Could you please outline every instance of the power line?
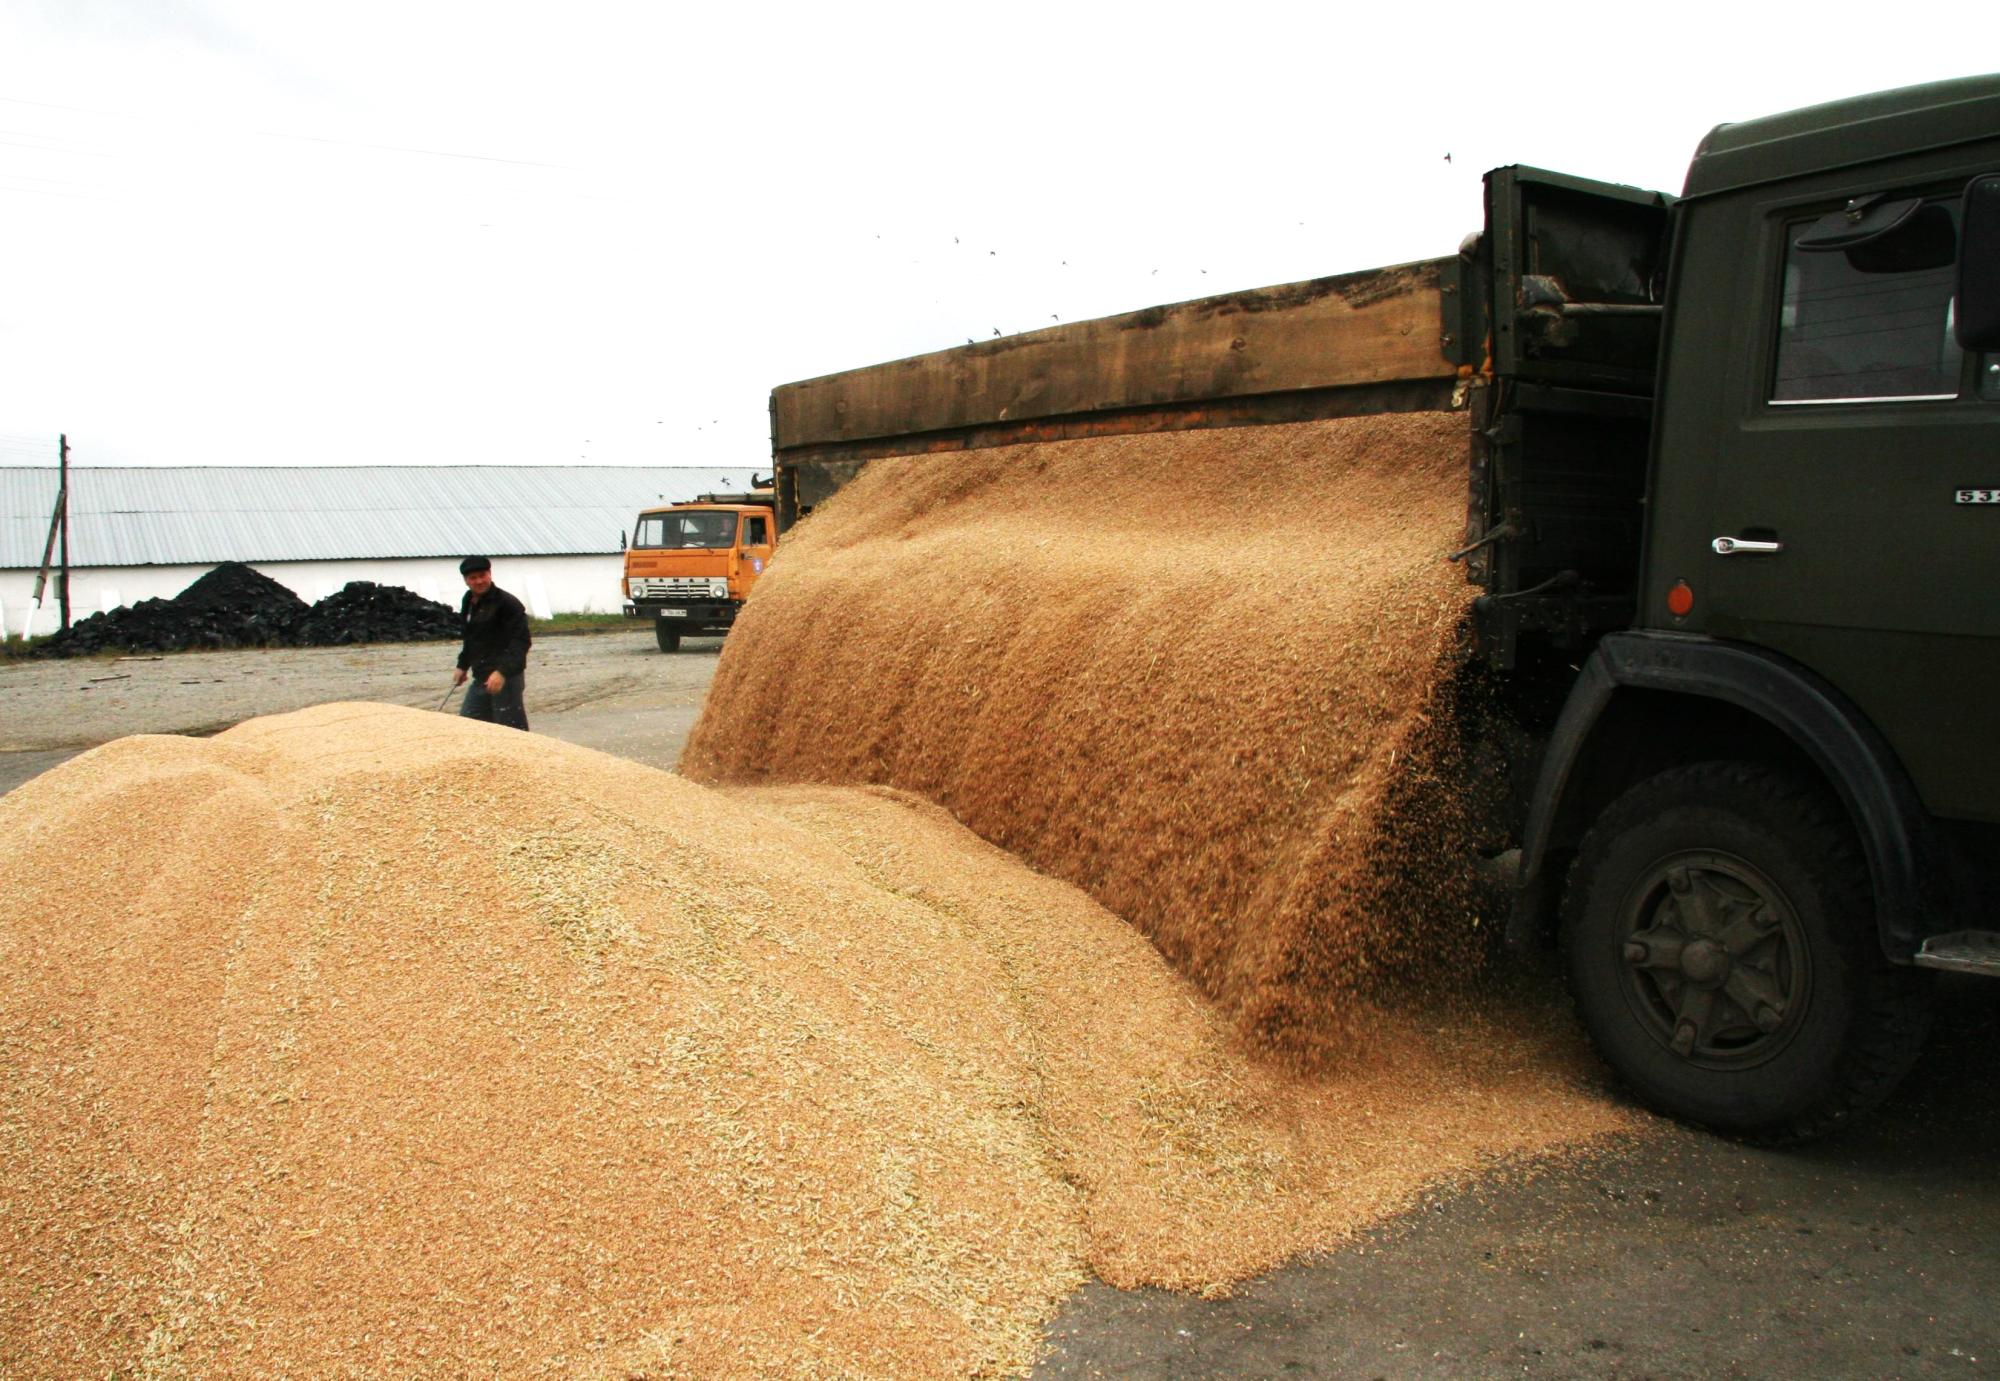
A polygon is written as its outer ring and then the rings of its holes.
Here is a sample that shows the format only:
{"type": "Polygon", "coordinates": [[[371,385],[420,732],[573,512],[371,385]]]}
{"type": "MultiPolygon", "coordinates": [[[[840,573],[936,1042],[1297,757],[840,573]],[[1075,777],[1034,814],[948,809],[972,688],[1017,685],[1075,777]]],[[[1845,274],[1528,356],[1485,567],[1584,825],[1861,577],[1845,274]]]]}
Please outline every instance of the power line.
{"type": "MultiPolygon", "coordinates": [[[[39,153],[63,156],[77,155],[125,161],[129,161],[129,156],[102,150],[95,150],[82,147],[72,140],[64,144],[34,143],[22,142],[18,139],[0,138],[0,146],[17,147],[39,153]]],[[[38,135],[31,131],[0,130],[0,135],[17,135],[24,139],[44,139],[56,137],[38,135]]]]}
{"type": "MultiPolygon", "coordinates": [[[[0,185],[0,193],[13,193],[44,196],[103,203],[113,201],[117,199],[75,192],[58,191],[44,188],[18,187],[0,185]]],[[[0,174],[0,176],[14,176],[10,174],[0,174]]]]}
{"type": "MultiPolygon", "coordinates": [[[[250,130],[236,137],[253,137],[440,158],[445,158],[560,171],[575,171],[570,165],[444,150],[260,130],[250,130]]],[[[0,103],[5,103],[136,122],[160,123],[157,117],[0,96],[0,103]]],[[[169,118],[167,122],[177,124],[184,128],[201,128],[197,123],[169,118]]]]}

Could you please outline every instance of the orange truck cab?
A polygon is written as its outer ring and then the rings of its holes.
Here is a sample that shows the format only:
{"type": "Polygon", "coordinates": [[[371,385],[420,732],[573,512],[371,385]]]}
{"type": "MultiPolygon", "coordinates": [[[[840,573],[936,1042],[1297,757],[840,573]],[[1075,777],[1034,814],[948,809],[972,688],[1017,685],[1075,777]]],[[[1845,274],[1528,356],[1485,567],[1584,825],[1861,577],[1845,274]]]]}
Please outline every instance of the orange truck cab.
{"type": "Polygon", "coordinates": [[[625,615],[652,619],[661,651],[676,652],[683,637],[725,634],[774,552],[777,536],[772,490],[757,489],[744,494],[706,494],[692,501],[640,511],[625,557],[623,585],[625,615]]]}

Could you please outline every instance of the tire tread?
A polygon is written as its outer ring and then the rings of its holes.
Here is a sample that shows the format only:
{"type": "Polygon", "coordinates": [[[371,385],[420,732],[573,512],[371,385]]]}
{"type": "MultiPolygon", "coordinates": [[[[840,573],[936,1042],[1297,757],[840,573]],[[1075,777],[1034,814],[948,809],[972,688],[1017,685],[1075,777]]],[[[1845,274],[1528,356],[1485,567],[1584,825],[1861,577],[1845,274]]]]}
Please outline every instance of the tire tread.
{"type": "MultiPolygon", "coordinates": [[[[1615,841],[1659,811],[1661,801],[1723,798],[1753,805],[1761,819],[1783,822],[1813,849],[1828,881],[1825,896],[1851,896],[1864,913],[1873,916],[1870,877],[1847,815],[1826,790],[1770,766],[1753,762],[1715,761],[1675,768],[1639,783],[1613,802],[1586,834],[1571,865],[1563,907],[1563,941],[1567,952],[1581,922],[1590,875],[1603,864],[1615,841]]],[[[1846,938],[1847,956],[1859,979],[1854,1017],[1823,1095],[1803,1109],[1768,1127],[1710,1127],[1745,1141],[1766,1145],[1796,1144],[1824,1136],[1884,1101],[1913,1064],[1928,1032],[1930,1011],[1928,974],[1888,961],[1870,928],[1867,934],[1846,938]]],[[[1592,1043],[1610,1064],[1609,1053],[1592,1032],[1592,1043]]],[[[1666,1109],[1685,1120],[1701,1122],[1676,1109],[1666,1109]]]]}

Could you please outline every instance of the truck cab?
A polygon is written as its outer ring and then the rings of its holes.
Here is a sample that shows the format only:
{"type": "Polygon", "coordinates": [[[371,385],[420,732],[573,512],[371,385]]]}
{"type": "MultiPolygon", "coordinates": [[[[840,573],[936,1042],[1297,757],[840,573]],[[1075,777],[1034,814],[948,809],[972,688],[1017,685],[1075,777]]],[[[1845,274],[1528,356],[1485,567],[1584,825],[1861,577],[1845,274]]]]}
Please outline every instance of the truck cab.
{"type": "Polygon", "coordinates": [[[755,488],[746,494],[705,494],[692,501],[640,511],[625,556],[623,587],[625,615],[651,619],[660,651],[677,652],[683,637],[726,634],[757,581],[773,557],[778,539],[770,489],[755,488]]]}
{"type": "Polygon", "coordinates": [[[1598,189],[1601,212],[1538,220],[1532,210],[1494,227],[1471,273],[1491,275],[1495,357],[1474,462],[1472,545],[1482,638],[1496,667],[1569,667],[1523,814],[1515,938],[1558,930],[1581,1014],[1602,1054],[1645,1099],[1670,1112],[1730,1132],[1778,1141],[1815,1135],[1883,1097],[1913,1060],[1926,1023],[1927,968],[2000,975],[2000,756],[1988,724],[2000,666],[2000,307],[2000,78],[1984,77],[1889,92],[1715,129],[1696,153],[1680,198],[1658,198],[1652,239],[1628,189],[1598,189]],[[1644,336],[1642,306],[1656,313],[1651,374],[1620,375],[1644,336]]]}

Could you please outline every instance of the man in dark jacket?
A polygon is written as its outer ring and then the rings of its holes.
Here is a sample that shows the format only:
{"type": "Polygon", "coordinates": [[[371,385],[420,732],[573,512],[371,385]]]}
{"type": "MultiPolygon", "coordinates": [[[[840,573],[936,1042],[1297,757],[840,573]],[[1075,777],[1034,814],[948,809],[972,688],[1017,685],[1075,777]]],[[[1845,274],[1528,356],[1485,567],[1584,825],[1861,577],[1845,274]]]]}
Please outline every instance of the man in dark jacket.
{"type": "Polygon", "coordinates": [[[526,612],[520,600],[493,584],[490,561],[484,556],[469,556],[459,566],[468,590],[460,605],[464,640],[453,681],[454,687],[471,679],[460,710],[461,715],[525,730],[529,729],[523,700],[525,663],[531,640],[526,612]]]}

